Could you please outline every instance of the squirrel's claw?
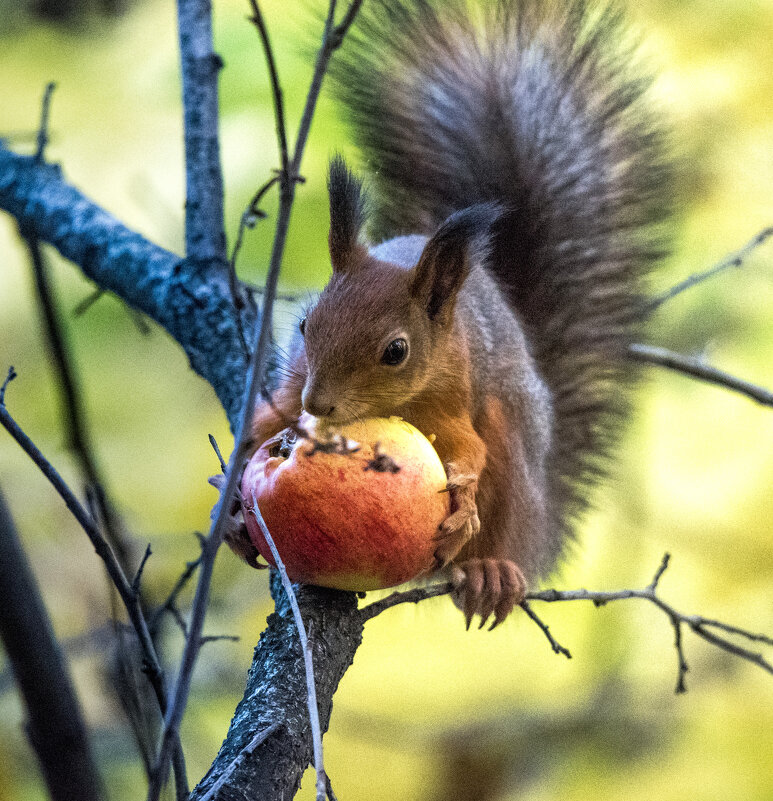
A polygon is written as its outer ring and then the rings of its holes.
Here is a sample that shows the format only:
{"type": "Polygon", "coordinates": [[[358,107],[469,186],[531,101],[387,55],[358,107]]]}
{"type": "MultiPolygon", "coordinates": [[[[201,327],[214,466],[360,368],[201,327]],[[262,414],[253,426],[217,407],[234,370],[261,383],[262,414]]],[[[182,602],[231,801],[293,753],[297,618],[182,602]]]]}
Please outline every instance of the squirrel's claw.
{"type": "Polygon", "coordinates": [[[453,587],[452,597],[456,606],[464,613],[467,630],[476,614],[482,619],[478,628],[482,628],[493,614],[495,619],[488,630],[495,628],[508,616],[515,606],[523,601],[526,589],[526,581],[519,567],[510,560],[475,558],[452,567],[451,580],[453,587]]]}
{"type": "Polygon", "coordinates": [[[441,569],[447,566],[469,540],[480,531],[480,522],[474,502],[471,507],[466,505],[454,512],[440,524],[438,532],[434,539],[438,543],[434,553],[435,561],[435,569],[441,569]]]}
{"type": "Polygon", "coordinates": [[[457,555],[463,546],[480,531],[480,522],[475,501],[475,495],[478,479],[476,475],[458,473],[453,464],[446,465],[448,472],[448,480],[446,488],[449,492],[452,512],[440,525],[435,540],[438,544],[434,554],[435,560],[434,569],[441,569],[447,566],[457,555]]]}

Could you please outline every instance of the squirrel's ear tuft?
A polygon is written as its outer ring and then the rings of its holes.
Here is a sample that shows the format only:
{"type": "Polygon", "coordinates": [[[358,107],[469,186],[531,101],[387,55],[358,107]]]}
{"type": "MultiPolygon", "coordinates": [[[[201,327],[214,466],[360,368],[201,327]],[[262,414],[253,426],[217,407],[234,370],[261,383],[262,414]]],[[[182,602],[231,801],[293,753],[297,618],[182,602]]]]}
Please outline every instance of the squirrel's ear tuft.
{"type": "Polygon", "coordinates": [[[365,198],[361,183],[348,168],[342,156],[336,154],[330,162],[328,178],[328,186],[330,209],[329,249],[333,268],[335,272],[344,272],[360,261],[366,250],[359,242],[359,235],[364,222],[365,210],[365,198]]]}
{"type": "Polygon", "coordinates": [[[504,212],[497,203],[486,203],[473,206],[452,215],[446,220],[427,243],[416,266],[411,291],[413,296],[424,306],[430,319],[438,319],[445,312],[451,309],[457,294],[468,275],[473,263],[484,263],[488,257],[490,248],[491,228],[504,212]]]}

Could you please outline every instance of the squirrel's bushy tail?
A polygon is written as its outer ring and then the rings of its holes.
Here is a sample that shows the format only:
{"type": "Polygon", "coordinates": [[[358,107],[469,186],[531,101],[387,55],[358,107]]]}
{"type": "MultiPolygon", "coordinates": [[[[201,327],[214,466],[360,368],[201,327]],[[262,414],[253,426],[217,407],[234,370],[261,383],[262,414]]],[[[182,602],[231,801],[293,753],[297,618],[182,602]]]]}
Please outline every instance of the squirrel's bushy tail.
{"type": "Polygon", "coordinates": [[[359,21],[333,69],[338,94],[348,109],[356,141],[367,161],[373,198],[372,234],[379,239],[403,233],[431,233],[452,212],[481,201],[498,200],[509,210],[496,229],[491,265],[523,324],[542,374],[552,393],[556,420],[549,473],[558,520],[568,533],[573,518],[586,506],[587,488],[600,473],[626,406],[621,384],[629,378],[624,354],[643,317],[641,279],[662,252],[659,227],[670,205],[661,134],[641,98],[649,81],[632,73],[630,40],[616,10],[579,1],[515,0],[365,0],[359,21]]]}

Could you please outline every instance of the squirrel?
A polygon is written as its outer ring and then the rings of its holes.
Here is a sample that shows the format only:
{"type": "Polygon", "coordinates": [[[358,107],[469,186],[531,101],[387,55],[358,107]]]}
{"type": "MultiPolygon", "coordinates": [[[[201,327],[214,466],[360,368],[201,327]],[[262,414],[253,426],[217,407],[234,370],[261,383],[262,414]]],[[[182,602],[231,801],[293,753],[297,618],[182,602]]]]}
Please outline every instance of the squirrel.
{"type": "MultiPolygon", "coordinates": [[[[610,453],[628,409],[632,372],[625,355],[646,317],[643,279],[665,252],[663,230],[669,209],[669,168],[663,131],[645,101],[648,82],[631,69],[626,30],[617,10],[579,1],[489,0],[473,11],[468,0],[368,0],[333,66],[332,77],[370,174],[368,194],[340,156],[332,159],[329,172],[331,279],[303,320],[272,400],[258,405],[252,425],[253,450],[305,411],[335,424],[372,416],[401,416],[433,440],[447,473],[452,511],[437,533],[434,569],[447,571],[468,626],[475,615],[498,626],[523,599],[528,586],[551,572],[573,536],[574,524],[588,506],[590,490],[606,472],[610,453]],[[364,244],[365,226],[378,245],[364,244]]],[[[250,563],[256,553],[243,531],[228,538],[233,549],[250,563]]]]}

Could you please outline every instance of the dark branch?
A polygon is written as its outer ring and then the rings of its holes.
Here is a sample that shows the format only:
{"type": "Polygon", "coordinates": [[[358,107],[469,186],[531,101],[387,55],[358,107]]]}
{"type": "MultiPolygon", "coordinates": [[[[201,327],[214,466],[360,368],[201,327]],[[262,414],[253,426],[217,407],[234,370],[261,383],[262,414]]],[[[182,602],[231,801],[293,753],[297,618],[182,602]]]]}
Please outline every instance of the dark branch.
{"type": "MultiPolygon", "coordinates": [[[[233,313],[233,306],[225,270],[188,261],[147,241],[64,182],[59,167],[37,163],[34,158],[14,154],[0,144],[0,208],[13,215],[26,235],[54,245],[62,255],[77,264],[100,288],[113,292],[126,302],[163,326],[184,349],[194,369],[213,386],[231,421],[235,427],[243,396],[246,363],[233,313]]],[[[250,309],[244,309],[245,321],[252,326],[255,317],[250,309]]]]}
{"type": "Polygon", "coordinates": [[[695,273],[651,301],[648,310],[653,311],[676,296],[696,285],[730,268],[740,267],[751,252],[757,248],[773,235],[773,227],[766,227],[739,250],[731,254],[712,267],[704,271],[695,273]]]}
{"type": "MultiPolygon", "coordinates": [[[[0,405],[0,422],[43,473],[64,501],[67,507],[87,534],[96,552],[104,563],[108,574],[120,596],[139,640],[147,666],[146,673],[156,696],[162,715],[167,709],[167,693],[164,675],[137,595],[133,590],[112,549],[103,536],[94,518],[83,506],[53,466],[15,421],[4,405],[0,405]]],[[[178,738],[174,743],[176,781],[181,792],[186,786],[184,762],[178,738]]]]}
{"type": "Polygon", "coordinates": [[[37,137],[35,159],[39,162],[43,161],[45,150],[49,140],[48,131],[48,124],[50,111],[51,97],[57,85],[53,82],[49,82],[45,88],[42,101],[41,118],[37,137]]]}
{"type": "Polygon", "coordinates": [[[227,263],[223,219],[223,184],[220,160],[218,129],[218,75],[223,63],[213,48],[210,0],[178,0],[178,26],[181,56],[184,120],[186,179],[186,220],[185,231],[186,255],[191,259],[224,267],[227,263]]]}
{"type": "Polygon", "coordinates": [[[38,303],[42,315],[45,332],[61,396],[60,401],[63,426],[69,449],[73,452],[85,482],[92,487],[106,535],[124,570],[128,570],[131,553],[131,549],[118,514],[105,489],[105,483],[98,466],[96,455],[86,418],[80,385],[74,366],[46,261],[39,241],[30,235],[26,240],[32,266],[38,303]]]}
{"type": "MultiPolygon", "coordinates": [[[[569,650],[559,644],[550,631],[548,626],[536,615],[527,601],[523,601],[520,606],[527,615],[542,631],[548,640],[554,653],[563,655],[568,659],[572,658],[569,650]]],[[[493,623],[491,628],[495,627],[493,623]]]]}
{"type": "MultiPolygon", "coordinates": [[[[295,797],[305,768],[312,760],[312,747],[308,722],[307,693],[303,654],[289,602],[276,571],[272,571],[271,588],[276,605],[256,649],[243,698],[238,705],[227,736],[211,768],[192,793],[190,801],[201,801],[208,798],[257,798],[273,801],[295,797]],[[277,730],[256,748],[253,754],[232,771],[216,796],[208,795],[256,734],[277,723],[277,730]]],[[[313,660],[320,667],[316,674],[317,692],[321,729],[326,732],[332,708],[332,699],[340,680],[350,665],[361,642],[362,622],[356,610],[355,594],[307,586],[296,586],[295,590],[304,622],[313,628],[313,660]]]]}
{"type": "Polygon", "coordinates": [[[687,357],[660,347],[637,344],[629,345],[628,356],[635,361],[660,366],[731,390],[740,393],[765,406],[773,406],[773,392],[727,373],[704,363],[698,359],[687,357]]]}
{"type": "Polygon", "coordinates": [[[28,563],[10,514],[0,493],[0,635],[27,710],[28,717],[27,732],[39,760],[51,800],[56,801],[96,801],[103,797],[101,783],[94,764],[83,718],[60,646],[56,639],[36,581],[28,563]]]}
{"type": "Polygon", "coordinates": [[[260,512],[254,492],[252,498],[252,506],[249,510],[255,518],[270,549],[285,592],[290,604],[304,656],[304,670],[307,688],[307,704],[312,735],[312,741],[316,779],[317,801],[325,801],[327,786],[327,774],[324,767],[322,739],[319,716],[311,641],[311,626],[308,635],[293,587],[272,537],[260,512]]]}

